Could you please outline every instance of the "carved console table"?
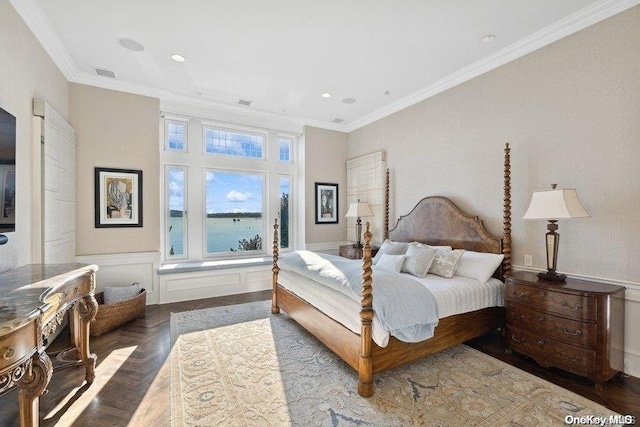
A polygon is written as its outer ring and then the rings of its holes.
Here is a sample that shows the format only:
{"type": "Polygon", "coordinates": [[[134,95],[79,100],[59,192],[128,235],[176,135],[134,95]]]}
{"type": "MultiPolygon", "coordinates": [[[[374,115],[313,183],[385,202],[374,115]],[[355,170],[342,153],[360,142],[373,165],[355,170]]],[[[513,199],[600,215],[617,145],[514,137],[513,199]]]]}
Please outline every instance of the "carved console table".
{"type": "Polygon", "coordinates": [[[70,323],[71,339],[78,357],[85,366],[87,383],[93,383],[96,360],[96,355],[89,352],[89,326],[97,311],[97,305],[94,295],[97,266],[77,263],[65,264],[43,265],[34,264],[22,267],[0,274],[0,393],[16,385],[20,388],[19,397],[20,426],[37,426],[39,422],[39,398],[46,389],[53,372],[52,364],[45,350],[47,338],[62,322],[66,311],[71,309],[70,323]]]}

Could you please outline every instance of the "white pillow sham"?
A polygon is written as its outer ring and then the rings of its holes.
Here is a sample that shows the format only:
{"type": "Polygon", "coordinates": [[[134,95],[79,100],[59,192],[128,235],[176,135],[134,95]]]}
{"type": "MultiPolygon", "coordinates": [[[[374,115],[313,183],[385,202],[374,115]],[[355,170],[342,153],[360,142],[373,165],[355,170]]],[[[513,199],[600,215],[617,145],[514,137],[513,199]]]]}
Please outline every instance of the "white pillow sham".
{"type": "Polygon", "coordinates": [[[406,256],[404,255],[397,255],[383,254],[378,261],[379,262],[375,265],[380,268],[384,268],[392,270],[396,272],[400,272],[403,266],[406,256]]]}
{"type": "Polygon", "coordinates": [[[504,259],[504,254],[482,253],[480,252],[466,251],[463,253],[455,271],[455,275],[475,279],[483,283],[488,281],[504,259]]]}
{"type": "Polygon", "coordinates": [[[401,271],[406,272],[420,278],[424,278],[427,274],[436,254],[436,250],[426,246],[421,246],[410,244],[408,247],[405,260],[401,271]]]}
{"type": "Polygon", "coordinates": [[[396,242],[386,239],[383,243],[371,262],[376,266],[379,261],[383,254],[395,255],[404,255],[406,252],[409,244],[405,242],[396,242]]]}

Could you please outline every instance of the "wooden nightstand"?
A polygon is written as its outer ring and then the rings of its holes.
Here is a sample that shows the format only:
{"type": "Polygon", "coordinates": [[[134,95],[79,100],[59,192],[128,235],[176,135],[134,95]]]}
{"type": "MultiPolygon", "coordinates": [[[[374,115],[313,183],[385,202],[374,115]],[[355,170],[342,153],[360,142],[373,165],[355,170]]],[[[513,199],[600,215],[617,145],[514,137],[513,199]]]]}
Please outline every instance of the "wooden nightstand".
{"type": "MultiPolygon", "coordinates": [[[[363,255],[363,251],[361,247],[359,248],[353,245],[343,245],[339,247],[339,255],[346,258],[353,259],[362,259],[363,255]]],[[[372,246],[371,251],[371,256],[374,257],[379,250],[379,246],[372,246]]]]}
{"type": "Polygon", "coordinates": [[[540,279],[533,272],[515,272],[506,282],[506,339],[510,348],[533,359],[544,367],[556,367],[588,378],[596,383],[596,388],[601,389],[604,383],[624,369],[624,287],[583,280],[568,279],[564,282],[551,282],[540,279]]]}

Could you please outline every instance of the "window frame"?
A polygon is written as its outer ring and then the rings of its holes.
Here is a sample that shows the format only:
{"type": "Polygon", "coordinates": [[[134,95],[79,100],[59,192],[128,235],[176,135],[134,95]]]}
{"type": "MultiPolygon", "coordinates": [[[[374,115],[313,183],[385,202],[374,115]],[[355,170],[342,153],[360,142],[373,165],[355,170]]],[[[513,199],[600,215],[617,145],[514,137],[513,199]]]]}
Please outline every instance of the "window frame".
{"type": "Polygon", "coordinates": [[[267,150],[268,152],[268,132],[263,132],[246,130],[240,127],[236,128],[231,128],[223,126],[218,126],[208,123],[202,123],[202,151],[204,156],[216,156],[226,158],[233,158],[260,161],[268,161],[267,150]],[[262,157],[254,157],[210,152],[207,151],[207,138],[206,133],[208,129],[244,135],[261,137],[263,141],[262,146],[262,157]]]}
{"type": "Polygon", "coordinates": [[[268,240],[269,234],[267,230],[268,202],[267,204],[268,190],[268,171],[234,169],[230,168],[210,167],[203,167],[202,172],[202,192],[202,212],[203,226],[200,234],[202,239],[202,259],[223,259],[244,258],[254,256],[263,256],[267,254],[268,240]],[[208,172],[219,173],[225,173],[241,175],[262,175],[263,180],[262,185],[262,206],[261,217],[262,237],[263,241],[261,250],[249,251],[235,251],[215,252],[209,253],[207,248],[208,242],[208,230],[206,222],[207,218],[207,197],[206,176],[208,172]]]}
{"type": "Polygon", "coordinates": [[[164,169],[164,183],[165,191],[164,210],[165,214],[164,223],[164,236],[165,260],[185,260],[189,258],[189,223],[188,219],[189,187],[188,183],[189,167],[185,165],[173,164],[166,163],[164,169]],[[169,232],[169,228],[171,225],[171,218],[169,169],[182,169],[184,174],[183,197],[183,201],[184,207],[183,211],[185,226],[184,226],[182,242],[183,246],[183,255],[170,255],[171,244],[171,240],[169,232]]]}
{"type": "Polygon", "coordinates": [[[188,121],[172,118],[164,118],[164,136],[163,141],[164,151],[171,152],[181,152],[188,153],[188,121]],[[171,124],[184,125],[184,134],[183,149],[175,149],[169,147],[169,125],[171,124]]]}

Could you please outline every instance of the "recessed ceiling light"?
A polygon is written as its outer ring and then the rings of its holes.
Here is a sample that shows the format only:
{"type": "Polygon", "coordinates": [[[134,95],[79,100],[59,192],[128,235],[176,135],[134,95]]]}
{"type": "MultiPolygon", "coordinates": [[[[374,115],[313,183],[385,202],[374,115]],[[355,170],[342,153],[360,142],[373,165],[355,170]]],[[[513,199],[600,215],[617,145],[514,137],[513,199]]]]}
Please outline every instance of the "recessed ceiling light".
{"type": "Polygon", "coordinates": [[[171,57],[171,59],[177,62],[184,62],[185,60],[185,59],[182,55],[176,54],[172,54],[171,57]]]}
{"type": "Polygon", "coordinates": [[[321,95],[324,98],[330,98],[332,95],[330,93],[326,93],[326,92],[321,95]]]}
{"type": "Polygon", "coordinates": [[[492,43],[495,40],[496,36],[494,35],[487,35],[481,38],[481,43],[486,44],[492,43]]]}
{"type": "Polygon", "coordinates": [[[352,104],[356,102],[356,99],[354,98],[350,98],[350,97],[342,100],[342,103],[347,104],[352,104]]]}
{"type": "Polygon", "coordinates": [[[139,52],[144,50],[144,46],[142,45],[138,42],[134,40],[125,38],[121,38],[123,39],[118,40],[119,44],[123,47],[127,49],[132,51],[139,52]]]}

